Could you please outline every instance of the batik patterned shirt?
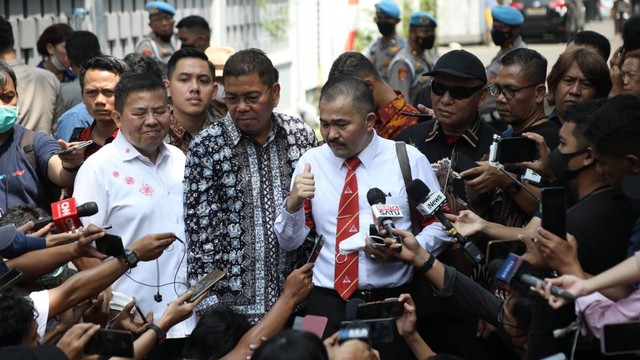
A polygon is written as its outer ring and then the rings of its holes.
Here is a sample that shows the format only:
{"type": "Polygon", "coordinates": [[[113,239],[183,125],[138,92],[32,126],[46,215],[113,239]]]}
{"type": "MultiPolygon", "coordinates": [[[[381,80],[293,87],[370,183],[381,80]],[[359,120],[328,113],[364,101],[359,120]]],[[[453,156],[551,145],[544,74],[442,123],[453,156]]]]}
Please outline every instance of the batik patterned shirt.
{"type": "Polygon", "coordinates": [[[253,323],[261,319],[275,302],[280,294],[287,276],[301,256],[298,252],[287,253],[280,248],[273,229],[277,209],[288,195],[291,176],[299,158],[307,149],[317,146],[315,135],[311,128],[300,120],[283,114],[274,113],[272,118],[274,125],[265,144],[259,144],[239,131],[228,114],[224,118],[202,131],[193,141],[188,152],[185,170],[185,224],[190,246],[188,257],[188,276],[191,284],[215,269],[227,271],[226,276],[213,289],[209,297],[199,305],[198,312],[202,313],[218,303],[232,306],[237,310],[248,315],[253,323]]]}

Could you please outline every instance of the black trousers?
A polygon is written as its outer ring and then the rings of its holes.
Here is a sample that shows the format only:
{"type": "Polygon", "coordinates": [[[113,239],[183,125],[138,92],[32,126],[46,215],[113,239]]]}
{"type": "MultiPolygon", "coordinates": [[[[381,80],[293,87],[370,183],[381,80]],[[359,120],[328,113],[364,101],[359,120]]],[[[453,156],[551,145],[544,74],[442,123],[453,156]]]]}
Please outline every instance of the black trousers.
{"type": "MultiPolygon", "coordinates": [[[[312,291],[308,299],[307,306],[307,314],[328,317],[328,322],[323,335],[323,339],[327,338],[339,330],[341,322],[346,320],[346,315],[347,301],[341,298],[334,289],[315,287],[312,291]]],[[[415,359],[414,355],[402,337],[398,334],[396,325],[393,327],[395,341],[385,344],[375,345],[375,349],[379,351],[382,360],[389,359],[415,359]]],[[[392,297],[398,297],[401,293],[411,293],[411,285],[407,284],[396,288],[375,289],[370,291],[356,291],[349,299],[360,298],[366,302],[379,301],[392,297]]]]}

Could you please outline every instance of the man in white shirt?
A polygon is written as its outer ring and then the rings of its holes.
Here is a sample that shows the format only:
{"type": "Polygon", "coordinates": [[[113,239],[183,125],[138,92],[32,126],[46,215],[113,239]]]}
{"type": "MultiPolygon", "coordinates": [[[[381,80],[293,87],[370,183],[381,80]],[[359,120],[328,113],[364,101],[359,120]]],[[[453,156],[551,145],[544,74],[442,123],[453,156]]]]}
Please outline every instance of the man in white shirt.
{"type": "MultiPolygon", "coordinates": [[[[167,232],[175,233],[177,239],[184,239],[183,204],[183,177],[185,157],[181,150],[162,142],[168,131],[170,119],[166,90],[161,80],[146,74],[132,74],[124,76],[115,88],[115,109],[111,114],[119,129],[119,134],[113,142],[105,146],[85,161],[76,178],[74,196],[78,202],[95,201],[99,209],[98,214],[84,219],[85,223],[112,224],[111,233],[122,237],[125,247],[132,241],[150,233],[167,232]]],[[[186,243],[173,243],[155,262],[141,263],[113,284],[113,290],[137,297],[143,311],[153,311],[156,318],[160,317],[169,303],[187,290],[186,267],[186,243]]],[[[183,340],[189,335],[196,323],[193,316],[172,328],[167,335],[168,340],[156,351],[156,355],[174,355],[173,349],[180,353],[183,340]]]]}
{"type": "MultiPolygon", "coordinates": [[[[281,247],[286,251],[294,250],[301,245],[310,229],[304,224],[310,225],[313,221],[316,232],[324,236],[326,241],[315,263],[313,281],[315,287],[308,300],[308,313],[330,318],[323,337],[331,335],[345,318],[347,299],[360,298],[366,301],[375,301],[398,296],[403,292],[407,292],[413,272],[412,268],[403,263],[390,261],[390,250],[384,247],[374,249],[368,238],[364,247],[349,255],[339,252],[336,243],[343,240],[346,231],[352,239],[369,232],[369,225],[373,223],[370,206],[365,195],[369,189],[377,187],[387,195],[386,203],[400,206],[405,217],[394,222],[398,229],[411,230],[410,210],[404,182],[396,150],[396,143],[379,137],[374,130],[376,108],[372,92],[365,82],[352,77],[339,76],[329,80],[322,90],[319,104],[321,131],[326,143],[320,147],[308,150],[299,160],[294,173],[291,193],[281,208],[275,223],[275,230],[281,247]],[[346,214],[340,209],[350,206],[344,204],[341,195],[348,197],[358,194],[354,213],[346,214]],[[357,274],[345,277],[341,275],[352,270],[340,270],[343,263],[356,263],[357,274]],[[342,186],[351,182],[349,176],[354,174],[357,179],[357,185],[342,186]],[[355,156],[359,161],[359,165],[347,165],[355,156]],[[351,223],[341,227],[344,218],[348,218],[351,223]],[[344,285],[348,285],[346,290],[342,290],[344,285]]],[[[437,180],[426,157],[413,147],[406,146],[412,178],[424,181],[430,189],[440,189],[437,180]]],[[[443,243],[449,241],[440,224],[431,219],[424,219],[423,225],[427,225],[417,236],[421,245],[430,251],[441,252],[443,243]]]]}

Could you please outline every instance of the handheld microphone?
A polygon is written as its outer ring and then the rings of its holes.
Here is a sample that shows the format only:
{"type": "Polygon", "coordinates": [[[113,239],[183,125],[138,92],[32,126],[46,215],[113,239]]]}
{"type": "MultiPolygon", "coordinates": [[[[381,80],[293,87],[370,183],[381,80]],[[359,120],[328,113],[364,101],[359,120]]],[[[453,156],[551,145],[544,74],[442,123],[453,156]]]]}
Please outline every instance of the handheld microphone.
{"type": "Polygon", "coordinates": [[[468,240],[462,236],[446,217],[442,211],[441,208],[447,200],[445,195],[441,191],[437,190],[432,193],[426,184],[421,179],[414,179],[407,185],[407,192],[409,197],[418,204],[416,208],[422,215],[431,217],[435,216],[441,223],[464,248],[465,252],[469,258],[477,263],[481,263],[484,259],[484,256],[474,243],[468,240]]]}
{"type": "Polygon", "coordinates": [[[346,321],[352,321],[356,320],[356,316],[358,308],[359,305],[364,303],[366,302],[362,299],[358,298],[348,299],[346,306],[346,308],[345,317],[346,321]]]}
{"type": "MultiPolygon", "coordinates": [[[[504,283],[509,284],[515,279],[526,285],[534,287],[538,284],[541,284],[544,288],[547,283],[543,280],[529,274],[525,273],[525,269],[523,265],[528,263],[524,259],[512,253],[510,253],[496,274],[496,279],[504,283]]],[[[572,301],[576,300],[576,296],[566,291],[560,287],[553,285],[551,289],[551,294],[572,301]]]]}
{"type": "Polygon", "coordinates": [[[381,226],[387,231],[387,236],[396,239],[397,243],[401,240],[391,232],[395,227],[392,219],[399,219],[403,218],[403,215],[399,205],[391,205],[393,204],[386,205],[386,196],[383,191],[378,188],[371,188],[367,193],[367,199],[372,208],[373,219],[377,226],[381,226]]]}
{"type": "Polygon", "coordinates": [[[69,198],[51,204],[52,216],[46,217],[42,219],[35,221],[33,230],[36,231],[42,228],[51,222],[55,222],[55,226],[59,233],[63,233],[72,231],[82,226],[79,217],[92,216],[98,212],[98,208],[96,202],[88,202],[79,206],[77,206],[74,198],[69,198]]]}

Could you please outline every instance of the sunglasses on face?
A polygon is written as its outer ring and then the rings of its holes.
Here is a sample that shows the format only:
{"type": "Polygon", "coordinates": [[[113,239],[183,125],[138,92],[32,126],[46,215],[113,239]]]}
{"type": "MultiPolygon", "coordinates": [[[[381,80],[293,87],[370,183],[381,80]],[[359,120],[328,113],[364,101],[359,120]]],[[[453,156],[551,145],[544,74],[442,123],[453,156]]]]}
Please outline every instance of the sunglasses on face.
{"type": "Polygon", "coordinates": [[[450,96],[454,99],[458,100],[462,100],[467,98],[471,96],[484,87],[484,85],[479,86],[475,87],[448,87],[440,83],[433,79],[431,82],[431,88],[432,92],[438,96],[444,96],[448,91],[450,96]]]}

